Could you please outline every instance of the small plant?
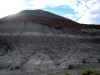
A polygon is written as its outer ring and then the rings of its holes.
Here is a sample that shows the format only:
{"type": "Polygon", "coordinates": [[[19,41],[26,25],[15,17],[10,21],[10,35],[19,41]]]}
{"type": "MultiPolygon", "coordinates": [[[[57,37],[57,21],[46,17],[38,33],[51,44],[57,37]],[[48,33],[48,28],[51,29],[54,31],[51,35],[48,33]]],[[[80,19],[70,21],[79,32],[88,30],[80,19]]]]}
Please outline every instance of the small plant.
{"type": "Polygon", "coordinates": [[[99,58],[97,59],[98,63],[100,63],[100,59],[99,58]]]}
{"type": "Polygon", "coordinates": [[[15,69],[20,69],[20,66],[16,66],[15,69]]]}
{"type": "Polygon", "coordinates": [[[13,70],[13,68],[9,69],[12,70],[13,70]]]}
{"type": "Polygon", "coordinates": [[[60,65],[60,63],[57,63],[57,65],[60,65]]]}
{"type": "Polygon", "coordinates": [[[37,56],[40,57],[41,57],[41,55],[37,56]]]}
{"type": "Polygon", "coordinates": [[[69,64],[67,69],[73,69],[75,67],[71,64],[69,64]]]}
{"type": "Polygon", "coordinates": [[[82,71],[82,75],[90,75],[91,72],[92,74],[92,71],[88,69],[86,69],[82,71]]]}
{"type": "Polygon", "coordinates": [[[82,63],[86,63],[86,59],[84,57],[82,60],[82,63]]]}
{"type": "Polygon", "coordinates": [[[67,71],[65,74],[66,75],[70,75],[67,71]]]}
{"type": "Polygon", "coordinates": [[[94,70],[93,73],[93,75],[100,75],[100,71],[99,73],[97,70],[94,70]]]}

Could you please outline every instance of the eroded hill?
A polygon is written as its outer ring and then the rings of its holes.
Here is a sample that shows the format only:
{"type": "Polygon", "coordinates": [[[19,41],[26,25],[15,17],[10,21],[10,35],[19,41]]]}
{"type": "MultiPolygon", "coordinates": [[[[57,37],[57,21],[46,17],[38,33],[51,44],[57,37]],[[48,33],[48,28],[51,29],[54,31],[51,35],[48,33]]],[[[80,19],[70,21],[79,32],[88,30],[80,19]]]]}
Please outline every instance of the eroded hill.
{"type": "Polygon", "coordinates": [[[85,68],[95,68],[99,70],[100,70],[100,62],[99,64],[100,56],[100,27],[99,29],[100,26],[88,25],[84,25],[80,24],[68,19],[40,10],[32,11],[33,10],[29,11],[22,11],[22,12],[18,14],[13,16],[9,16],[1,19],[0,22],[0,67],[1,73],[0,75],[6,74],[7,72],[7,75],[15,74],[19,74],[19,75],[23,74],[27,75],[29,74],[33,74],[33,73],[37,75],[44,74],[51,74],[49,73],[56,74],[60,74],[59,72],[63,73],[62,74],[66,71],[68,71],[73,75],[77,74],[79,72],[80,75],[80,70],[84,69],[85,68]],[[32,15],[33,12],[33,17],[32,15]]]}

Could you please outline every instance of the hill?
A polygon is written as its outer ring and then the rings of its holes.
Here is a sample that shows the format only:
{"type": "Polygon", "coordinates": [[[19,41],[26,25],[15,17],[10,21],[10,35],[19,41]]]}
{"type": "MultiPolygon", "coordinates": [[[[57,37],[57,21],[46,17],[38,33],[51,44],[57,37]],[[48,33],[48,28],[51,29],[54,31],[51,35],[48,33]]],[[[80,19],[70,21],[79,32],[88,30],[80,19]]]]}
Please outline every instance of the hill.
{"type": "Polygon", "coordinates": [[[65,29],[78,30],[83,29],[88,29],[92,28],[93,30],[93,28],[98,29],[100,29],[100,25],[96,25],[90,24],[89,25],[85,24],[80,24],[76,22],[66,18],[60,16],[49,12],[48,11],[38,10],[40,9],[36,10],[24,10],[20,12],[15,15],[11,15],[3,18],[0,20],[0,22],[23,22],[21,21],[26,22],[31,22],[43,24],[51,26],[56,27],[63,29],[65,29]]]}
{"type": "Polygon", "coordinates": [[[71,73],[71,75],[79,75],[83,69],[87,68],[94,69],[92,68],[97,69],[100,71],[100,26],[98,25],[92,25],[80,24],[76,22],[71,20],[54,14],[46,11],[40,10],[25,10],[13,15],[7,16],[1,19],[0,20],[0,75],[13,75],[11,74],[18,75],[34,75],[32,74],[38,75],[42,74],[49,75],[56,75],[54,74],[61,75],[65,75],[63,74],[67,71],[71,73]]]}

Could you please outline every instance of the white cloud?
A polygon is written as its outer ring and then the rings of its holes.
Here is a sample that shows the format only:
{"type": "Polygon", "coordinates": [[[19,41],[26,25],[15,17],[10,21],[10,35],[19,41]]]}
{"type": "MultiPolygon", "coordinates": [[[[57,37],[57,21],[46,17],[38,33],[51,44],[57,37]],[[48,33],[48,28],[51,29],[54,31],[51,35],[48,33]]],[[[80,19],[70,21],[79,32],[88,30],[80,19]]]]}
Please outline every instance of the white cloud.
{"type": "MultiPolygon", "coordinates": [[[[98,0],[90,0],[92,1],[89,1],[88,0],[87,5],[89,9],[86,9],[82,16],[80,16],[79,22],[82,23],[89,23],[87,24],[91,23],[96,24],[100,24],[100,1],[98,0]]],[[[80,13],[80,12],[79,11],[79,13],[80,13]]]]}
{"type": "Polygon", "coordinates": [[[8,15],[16,13],[24,9],[25,9],[25,7],[23,3],[23,0],[0,0],[0,18],[1,18],[8,15]]]}
{"type": "MultiPolygon", "coordinates": [[[[43,8],[48,7],[46,6],[55,7],[63,5],[67,5],[72,7],[74,7],[72,6],[77,4],[77,0],[31,0],[26,2],[29,2],[25,4],[31,5],[31,8],[38,9],[36,8],[41,8],[39,9],[43,8]]],[[[29,7],[30,7],[30,6],[29,5],[29,7]]]]}
{"type": "Polygon", "coordinates": [[[32,0],[28,3],[32,6],[30,7],[34,9],[41,8],[39,9],[44,8],[48,6],[53,7],[62,6],[60,5],[65,5],[69,7],[74,10],[75,14],[76,15],[66,14],[63,15],[74,20],[76,20],[76,18],[79,18],[79,21],[77,22],[84,23],[93,23],[97,24],[100,23],[99,21],[100,19],[100,0],[32,0]]]}
{"type": "Polygon", "coordinates": [[[72,14],[64,14],[64,17],[68,18],[72,20],[76,21],[76,16],[72,14]]]}
{"type": "MultiPolygon", "coordinates": [[[[56,0],[58,1],[54,0],[30,0],[29,2],[28,0],[28,5],[31,5],[29,6],[30,8],[39,9],[44,8],[48,6],[53,7],[55,7],[65,4],[64,2],[66,1],[62,0],[56,0]]],[[[27,4],[27,3],[26,2],[26,4],[27,4]]]]}
{"type": "Polygon", "coordinates": [[[67,17],[72,19],[75,20],[76,20],[77,17],[79,19],[78,22],[83,23],[91,23],[100,24],[100,0],[0,0],[0,17],[6,14],[14,13],[14,12],[27,8],[25,9],[29,8],[34,9],[38,9],[45,8],[49,6],[53,8],[54,7],[55,7],[59,6],[64,5],[74,10],[75,14],[74,16],[72,13],[68,14],[64,14],[64,16],[68,16],[67,17]]]}

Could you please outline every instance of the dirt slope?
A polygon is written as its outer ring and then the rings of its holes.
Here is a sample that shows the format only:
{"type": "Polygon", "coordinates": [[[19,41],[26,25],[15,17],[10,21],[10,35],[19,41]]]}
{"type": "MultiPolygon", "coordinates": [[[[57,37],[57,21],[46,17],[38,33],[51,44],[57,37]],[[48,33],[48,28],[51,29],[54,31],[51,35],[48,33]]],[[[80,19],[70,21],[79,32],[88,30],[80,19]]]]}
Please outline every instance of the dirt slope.
{"type": "Polygon", "coordinates": [[[81,73],[81,70],[86,69],[84,68],[97,69],[100,71],[100,62],[99,64],[100,56],[100,30],[99,28],[100,26],[89,25],[82,25],[73,21],[56,15],[51,13],[40,10],[34,10],[36,11],[29,10],[31,11],[23,11],[15,15],[6,17],[1,19],[0,22],[0,75],[13,75],[11,74],[18,75],[34,75],[32,74],[38,75],[42,74],[49,75],[56,75],[54,74],[61,75],[59,74],[64,75],[64,73],[68,71],[69,73],[70,71],[71,75],[77,75],[81,73]]]}

